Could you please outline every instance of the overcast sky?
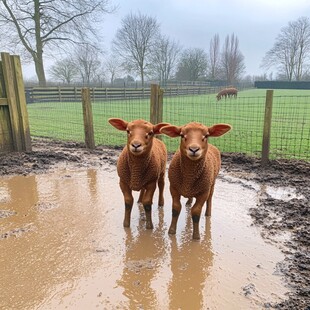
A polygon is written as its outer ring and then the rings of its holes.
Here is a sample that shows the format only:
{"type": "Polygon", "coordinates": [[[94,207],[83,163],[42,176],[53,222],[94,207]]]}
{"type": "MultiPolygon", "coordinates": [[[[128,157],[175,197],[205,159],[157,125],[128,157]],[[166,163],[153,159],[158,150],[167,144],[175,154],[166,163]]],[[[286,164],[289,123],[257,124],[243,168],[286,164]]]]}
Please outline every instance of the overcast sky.
{"type": "MultiPolygon", "coordinates": [[[[111,0],[112,3],[118,5],[118,9],[115,13],[105,16],[101,35],[104,39],[103,46],[107,51],[117,30],[121,25],[121,21],[127,14],[140,12],[155,18],[160,25],[161,33],[178,42],[185,48],[202,48],[208,53],[210,39],[218,32],[222,45],[226,36],[233,33],[239,38],[239,47],[245,58],[246,74],[253,75],[258,75],[264,72],[260,67],[261,61],[265,54],[273,45],[282,27],[287,26],[288,22],[296,20],[302,16],[310,17],[310,0],[166,0],[162,1],[154,0],[111,0]]],[[[30,74],[31,70],[27,70],[24,75],[30,74]]]]}

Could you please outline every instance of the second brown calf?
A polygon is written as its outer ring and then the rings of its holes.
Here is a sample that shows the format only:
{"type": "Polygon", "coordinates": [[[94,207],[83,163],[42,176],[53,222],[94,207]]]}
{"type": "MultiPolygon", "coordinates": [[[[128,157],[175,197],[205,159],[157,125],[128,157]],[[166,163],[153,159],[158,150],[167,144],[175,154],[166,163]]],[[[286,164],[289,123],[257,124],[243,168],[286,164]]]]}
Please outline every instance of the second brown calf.
{"type": "Polygon", "coordinates": [[[205,202],[207,206],[205,216],[211,216],[212,201],[212,197],[215,185],[215,181],[220,169],[221,163],[220,151],[214,146],[208,143],[209,137],[218,137],[224,134],[230,130],[231,126],[227,124],[218,124],[208,127],[200,123],[192,122],[184,126],[175,126],[171,125],[162,127],[160,132],[172,137],[181,137],[179,150],[174,155],[171,161],[168,171],[168,175],[170,183],[170,190],[172,198],[172,219],[168,234],[175,234],[179,215],[182,207],[180,200],[182,196],[189,198],[189,202],[195,197],[195,201],[191,209],[191,213],[193,225],[193,239],[200,239],[199,226],[199,222],[202,209],[205,202]]]}

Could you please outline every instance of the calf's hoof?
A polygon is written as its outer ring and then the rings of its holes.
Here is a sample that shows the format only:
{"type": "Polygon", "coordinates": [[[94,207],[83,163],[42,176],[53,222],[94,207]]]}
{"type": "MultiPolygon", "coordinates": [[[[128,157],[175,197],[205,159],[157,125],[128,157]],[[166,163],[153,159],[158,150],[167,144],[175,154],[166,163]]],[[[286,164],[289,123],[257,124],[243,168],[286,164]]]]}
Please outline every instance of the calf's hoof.
{"type": "Polygon", "coordinates": [[[199,240],[200,239],[200,235],[199,232],[194,232],[193,235],[193,239],[195,240],[199,240]]]}
{"type": "Polygon", "coordinates": [[[147,222],[146,225],[146,229],[153,229],[153,225],[152,222],[147,222]]]}
{"type": "Polygon", "coordinates": [[[170,227],[168,231],[168,235],[169,234],[173,235],[176,234],[176,228],[172,227],[170,227]]]}
{"type": "Polygon", "coordinates": [[[123,227],[130,227],[130,221],[128,221],[124,220],[123,225],[123,227]]]}

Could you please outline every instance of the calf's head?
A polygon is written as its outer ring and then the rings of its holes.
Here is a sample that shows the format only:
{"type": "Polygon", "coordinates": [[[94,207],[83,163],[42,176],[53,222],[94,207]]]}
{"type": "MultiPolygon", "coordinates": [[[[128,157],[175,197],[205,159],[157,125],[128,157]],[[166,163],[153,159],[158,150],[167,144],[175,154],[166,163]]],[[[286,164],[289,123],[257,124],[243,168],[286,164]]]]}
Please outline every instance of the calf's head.
{"type": "Polygon", "coordinates": [[[180,149],[181,153],[187,157],[192,160],[197,160],[205,156],[208,149],[208,137],[217,137],[223,135],[231,129],[231,126],[227,124],[218,124],[208,127],[200,123],[195,122],[191,122],[183,126],[175,126],[171,125],[165,126],[161,128],[160,132],[165,134],[171,137],[181,137],[180,149]]]}
{"type": "Polygon", "coordinates": [[[127,131],[127,145],[129,152],[136,156],[139,156],[146,153],[152,148],[153,138],[155,134],[160,134],[160,130],[163,126],[170,125],[167,123],[161,123],[154,125],[147,121],[141,119],[128,122],[119,118],[109,118],[109,123],[117,129],[123,131],[127,131]]]}

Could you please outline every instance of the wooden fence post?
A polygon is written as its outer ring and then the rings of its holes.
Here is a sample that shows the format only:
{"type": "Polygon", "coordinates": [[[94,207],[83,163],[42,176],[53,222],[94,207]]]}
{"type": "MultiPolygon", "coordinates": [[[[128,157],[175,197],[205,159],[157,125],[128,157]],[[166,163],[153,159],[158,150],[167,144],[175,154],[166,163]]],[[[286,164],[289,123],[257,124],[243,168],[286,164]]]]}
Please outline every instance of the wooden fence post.
{"type": "Polygon", "coordinates": [[[150,121],[152,124],[156,124],[162,122],[163,116],[163,96],[164,90],[160,88],[161,87],[157,84],[151,84],[150,106],[150,121]]]}
{"type": "Polygon", "coordinates": [[[152,124],[156,124],[157,118],[157,109],[158,95],[159,85],[155,84],[151,84],[151,88],[150,103],[150,121],[152,124]]]}
{"type": "Polygon", "coordinates": [[[19,122],[21,130],[21,134],[22,144],[23,151],[31,151],[32,149],[30,131],[28,113],[26,103],[26,98],[24,85],[21,66],[20,57],[18,56],[11,56],[12,62],[13,62],[15,78],[16,88],[15,93],[16,91],[16,103],[19,115],[19,122]]]}
{"type": "Polygon", "coordinates": [[[19,126],[19,122],[18,111],[16,103],[16,95],[14,90],[14,86],[13,69],[9,53],[1,53],[1,55],[3,66],[3,71],[5,88],[6,96],[8,100],[10,120],[12,131],[12,138],[14,150],[19,152],[22,151],[22,142],[20,134],[19,126]]]}
{"type": "Polygon", "coordinates": [[[262,152],[261,165],[263,166],[269,163],[270,142],[271,128],[272,112],[273,94],[273,90],[268,90],[267,89],[266,94],[265,112],[264,121],[263,138],[262,143],[262,152]]]}
{"type": "Polygon", "coordinates": [[[4,80],[3,87],[3,92],[2,96],[6,96],[7,100],[10,122],[12,144],[15,151],[31,151],[31,142],[27,110],[26,105],[25,91],[24,87],[21,67],[20,60],[19,56],[11,56],[7,53],[1,53],[3,80],[4,80]]]}
{"type": "Polygon", "coordinates": [[[90,149],[94,149],[95,147],[94,133],[93,122],[92,108],[91,104],[90,89],[88,88],[82,88],[82,97],[83,115],[84,125],[85,141],[86,147],[90,149]]]}

